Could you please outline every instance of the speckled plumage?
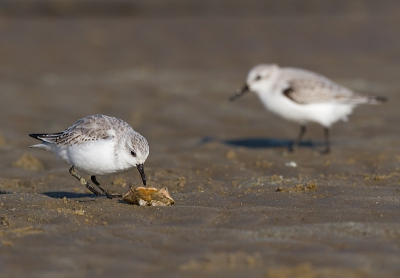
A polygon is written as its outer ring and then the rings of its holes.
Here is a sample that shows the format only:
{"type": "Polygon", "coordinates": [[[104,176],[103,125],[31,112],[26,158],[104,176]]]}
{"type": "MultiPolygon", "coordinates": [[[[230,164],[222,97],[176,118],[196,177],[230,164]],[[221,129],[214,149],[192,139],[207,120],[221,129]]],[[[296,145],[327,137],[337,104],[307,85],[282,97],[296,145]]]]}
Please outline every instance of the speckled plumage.
{"type": "Polygon", "coordinates": [[[286,80],[287,84],[286,94],[285,95],[295,102],[302,104],[332,102],[340,104],[356,104],[367,103],[373,100],[373,98],[357,93],[334,82],[323,76],[316,73],[301,69],[293,68],[281,68],[280,73],[280,79],[286,80]]]}
{"type": "Polygon", "coordinates": [[[89,141],[94,141],[102,139],[107,139],[111,137],[115,136],[115,133],[123,133],[128,130],[133,130],[126,122],[120,119],[103,115],[98,114],[96,115],[92,115],[82,118],[78,120],[71,126],[62,132],[56,133],[45,134],[41,135],[39,139],[49,143],[53,143],[60,146],[65,145],[77,145],[82,144],[89,141]]]}
{"type": "Polygon", "coordinates": [[[252,91],[256,93],[261,101],[268,110],[290,121],[295,122],[301,125],[301,132],[296,143],[300,141],[305,131],[305,126],[309,123],[317,123],[323,126],[325,131],[327,145],[326,152],[329,152],[329,135],[328,130],[332,124],[340,120],[346,121],[348,116],[358,104],[379,104],[386,100],[385,98],[374,96],[367,96],[353,91],[338,84],[319,74],[306,70],[294,68],[282,68],[274,64],[264,64],[254,67],[248,74],[245,86],[230,99],[234,100],[248,91],[252,91]]]}
{"type": "Polygon", "coordinates": [[[100,175],[105,175],[125,172],[140,166],[141,170],[138,168],[142,176],[143,182],[145,185],[145,179],[143,169],[143,165],[149,154],[149,146],[146,139],[138,133],[128,124],[123,120],[113,117],[98,114],[88,116],[80,119],[64,131],[55,133],[35,134],[30,134],[31,137],[43,141],[30,147],[41,148],[55,153],[59,158],[78,170],[93,176],[100,175]]]}
{"type": "Polygon", "coordinates": [[[304,70],[292,68],[283,68],[281,71],[281,78],[286,79],[291,92],[286,95],[299,104],[305,104],[327,102],[333,102],[337,101],[350,100],[354,93],[348,89],[338,85],[326,78],[317,74],[304,70]]]}

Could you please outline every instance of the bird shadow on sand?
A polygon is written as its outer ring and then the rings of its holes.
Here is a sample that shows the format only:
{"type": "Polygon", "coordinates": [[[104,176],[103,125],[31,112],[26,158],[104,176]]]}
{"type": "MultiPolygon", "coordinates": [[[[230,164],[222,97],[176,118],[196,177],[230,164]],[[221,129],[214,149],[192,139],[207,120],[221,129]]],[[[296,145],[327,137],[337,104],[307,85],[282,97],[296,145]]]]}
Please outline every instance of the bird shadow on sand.
{"type": "Polygon", "coordinates": [[[52,192],[46,192],[42,193],[42,194],[51,198],[61,199],[65,197],[65,198],[72,199],[85,198],[89,197],[92,198],[101,197],[105,197],[103,196],[97,196],[93,194],[87,193],[77,193],[61,191],[56,191],[52,192]]]}
{"type": "MultiPolygon", "coordinates": [[[[212,141],[218,141],[222,143],[227,145],[239,147],[254,148],[254,149],[261,148],[290,148],[294,142],[293,140],[284,139],[268,138],[244,138],[236,139],[222,140],[218,140],[214,138],[207,137],[202,139],[200,144],[204,144],[208,143],[212,141]]],[[[325,144],[321,142],[316,142],[308,140],[303,140],[299,145],[299,147],[312,148],[322,146],[325,144]]]]}

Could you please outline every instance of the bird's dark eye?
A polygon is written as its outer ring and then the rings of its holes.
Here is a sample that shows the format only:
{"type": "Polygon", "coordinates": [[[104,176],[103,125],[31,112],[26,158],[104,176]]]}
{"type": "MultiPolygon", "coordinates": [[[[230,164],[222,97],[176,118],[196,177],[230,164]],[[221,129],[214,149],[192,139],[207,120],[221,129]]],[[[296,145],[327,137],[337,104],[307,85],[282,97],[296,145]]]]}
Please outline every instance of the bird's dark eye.
{"type": "Polygon", "coordinates": [[[258,74],[255,78],[256,81],[260,80],[261,78],[260,74],[259,76],[258,74]]]}
{"type": "Polygon", "coordinates": [[[136,157],[136,152],[135,151],[131,151],[131,155],[134,157],[136,157]]]}

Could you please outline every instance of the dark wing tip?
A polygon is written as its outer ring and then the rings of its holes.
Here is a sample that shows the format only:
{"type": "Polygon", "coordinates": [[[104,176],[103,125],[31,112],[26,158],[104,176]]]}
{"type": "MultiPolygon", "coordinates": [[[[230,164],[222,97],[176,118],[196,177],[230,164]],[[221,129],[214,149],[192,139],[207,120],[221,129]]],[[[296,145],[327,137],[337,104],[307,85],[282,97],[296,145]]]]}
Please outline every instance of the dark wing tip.
{"type": "Polygon", "coordinates": [[[385,97],[377,96],[376,95],[375,100],[379,102],[385,102],[389,100],[385,97]]]}
{"type": "Polygon", "coordinates": [[[372,104],[381,104],[387,101],[388,99],[386,97],[376,96],[372,96],[370,97],[369,98],[369,103],[372,104]]]}
{"type": "Polygon", "coordinates": [[[44,139],[47,135],[48,136],[50,135],[45,133],[43,134],[29,134],[29,136],[38,140],[42,140],[43,142],[43,137],[44,139]]]}
{"type": "Polygon", "coordinates": [[[29,134],[29,136],[36,139],[40,140],[42,140],[38,137],[43,134],[29,134]]]}
{"type": "Polygon", "coordinates": [[[59,132],[61,133],[53,133],[33,134],[29,134],[29,136],[38,140],[45,142],[52,143],[56,143],[59,138],[63,135],[63,132],[59,132]]]}

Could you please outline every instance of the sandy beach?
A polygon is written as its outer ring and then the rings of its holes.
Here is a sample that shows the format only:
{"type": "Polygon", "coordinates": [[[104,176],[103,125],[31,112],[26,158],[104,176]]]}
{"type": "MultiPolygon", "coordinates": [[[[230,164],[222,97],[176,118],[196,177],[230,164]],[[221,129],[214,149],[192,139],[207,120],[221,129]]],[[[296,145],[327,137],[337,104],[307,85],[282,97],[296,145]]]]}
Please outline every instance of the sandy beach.
{"type": "MultiPolygon", "coordinates": [[[[179,0],[166,1],[178,9],[166,9],[168,5],[136,0],[122,9],[106,0],[91,13],[89,8],[75,9],[64,1],[30,3],[26,9],[4,2],[0,8],[0,277],[305,277],[400,277],[400,127],[399,123],[400,89],[400,38],[398,32],[400,8],[396,1],[339,1],[330,8],[311,0],[296,5],[293,1],[251,1],[252,8],[238,1],[222,1],[217,5],[210,1],[191,1],[194,5],[185,5],[179,0]],[[96,197],[68,173],[69,166],[49,152],[28,148],[37,142],[27,134],[62,131],[83,116],[97,113],[122,118],[149,141],[150,153],[145,166],[149,186],[168,189],[176,204],[166,207],[143,207],[130,205],[118,198],[96,197]],[[383,105],[357,107],[347,123],[339,122],[331,129],[332,153],[324,156],[317,152],[323,148],[323,132],[320,126],[310,125],[304,143],[292,154],[285,150],[297,135],[299,127],[266,111],[254,93],[246,95],[234,102],[227,100],[244,84],[248,69],[259,63],[273,63],[312,70],[356,91],[388,97],[389,101],[383,105]]],[[[103,187],[114,193],[124,193],[132,186],[141,186],[140,174],[135,170],[122,175],[97,177],[103,187]]]]}

